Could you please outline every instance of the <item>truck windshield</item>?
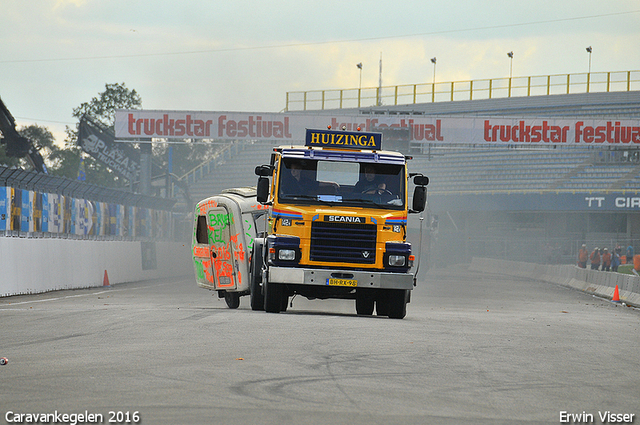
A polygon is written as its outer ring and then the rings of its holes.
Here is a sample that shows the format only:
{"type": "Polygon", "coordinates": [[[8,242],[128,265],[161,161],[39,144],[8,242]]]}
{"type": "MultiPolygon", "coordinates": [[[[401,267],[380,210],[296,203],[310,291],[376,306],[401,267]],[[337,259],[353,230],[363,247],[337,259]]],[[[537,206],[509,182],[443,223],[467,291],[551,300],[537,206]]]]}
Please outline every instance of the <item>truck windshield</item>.
{"type": "Polygon", "coordinates": [[[404,209],[405,189],[404,166],[396,164],[368,163],[289,158],[282,158],[279,175],[278,196],[279,202],[290,203],[340,203],[352,206],[397,209],[404,209]]]}

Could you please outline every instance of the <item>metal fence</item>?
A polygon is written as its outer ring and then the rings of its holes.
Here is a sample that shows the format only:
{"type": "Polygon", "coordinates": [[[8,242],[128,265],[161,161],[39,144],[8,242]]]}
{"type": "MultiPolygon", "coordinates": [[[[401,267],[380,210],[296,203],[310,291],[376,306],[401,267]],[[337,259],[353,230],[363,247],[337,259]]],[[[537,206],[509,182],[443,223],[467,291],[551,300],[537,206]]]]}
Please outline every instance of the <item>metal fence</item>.
{"type": "Polygon", "coordinates": [[[446,82],[426,83],[363,88],[301,91],[287,92],[285,112],[290,111],[336,109],[367,107],[387,105],[401,105],[461,100],[468,100],[564,94],[640,90],[640,71],[563,74],[446,82]]]}
{"type": "Polygon", "coordinates": [[[27,237],[34,238],[47,237],[89,239],[174,240],[172,209],[176,200],[142,195],[117,189],[108,188],[60,177],[14,168],[0,167],[0,236],[27,237]]]}

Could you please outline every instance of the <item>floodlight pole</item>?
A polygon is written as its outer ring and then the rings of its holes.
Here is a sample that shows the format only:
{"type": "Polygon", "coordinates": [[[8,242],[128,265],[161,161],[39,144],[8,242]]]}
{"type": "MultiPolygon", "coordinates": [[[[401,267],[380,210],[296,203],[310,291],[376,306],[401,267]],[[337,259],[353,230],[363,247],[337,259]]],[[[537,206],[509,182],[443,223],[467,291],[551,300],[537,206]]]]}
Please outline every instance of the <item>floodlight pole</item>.
{"type": "Polygon", "coordinates": [[[508,97],[511,97],[512,76],[512,71],[513,55],[513,51],[511,51],[507,53],[507,54],[510,59],[510,65],[509,78],[508,93],[508,97]]]}
{"type": "Polygon", "coordinates": [[[437,59],[438,58],[434,57],[430,59],[433,64],[433,71],[432,90],[432,104],[435,100],[435,90],[436,70],[436,65],[437,59]]]}
{"type": "Polygon", "coordinates": [[[588,51],[589,57],[588,71],[587,80],[587,93],[589,93],[590,89],[590,81],[591,65],[591,61],[592,47],[590,46],[586,48],[587,53],[588,51]]]}

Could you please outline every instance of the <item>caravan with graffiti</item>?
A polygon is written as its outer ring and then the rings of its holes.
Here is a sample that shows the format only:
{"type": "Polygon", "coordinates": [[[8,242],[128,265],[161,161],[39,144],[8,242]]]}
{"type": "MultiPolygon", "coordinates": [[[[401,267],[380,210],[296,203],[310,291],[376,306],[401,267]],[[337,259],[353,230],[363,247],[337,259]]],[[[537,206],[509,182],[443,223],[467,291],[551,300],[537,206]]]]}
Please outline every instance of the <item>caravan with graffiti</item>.
{"type": "Polygon", "coordinates": [[[222,194],[205,199],[196,205],[192,249],[197,286],[217,292],[220,298],[224,298],[229,308],[238,308],[241,296],[250,294],[250,263],[255,237],[263,236],[266,223],[265,216],[269,209],[257,202],[255,188],[238,188],[225,190],[222,194]]]}

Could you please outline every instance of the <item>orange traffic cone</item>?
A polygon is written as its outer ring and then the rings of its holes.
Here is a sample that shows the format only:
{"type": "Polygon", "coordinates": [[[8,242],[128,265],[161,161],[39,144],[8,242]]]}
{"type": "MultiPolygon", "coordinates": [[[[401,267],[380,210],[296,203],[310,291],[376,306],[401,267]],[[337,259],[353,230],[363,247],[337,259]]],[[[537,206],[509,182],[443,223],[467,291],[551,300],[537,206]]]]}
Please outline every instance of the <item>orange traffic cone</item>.
{"type": "Polygon", "coordinates": [[[619,292],[618,285],[615,286],[613,297],[612,300],[614,302],[621,302],[619,296],[619,292]]]}
{"type": "Polygon", "coordinates": [[[105,270],[104,274],[103,283],[103,287],[110,287],[109,279],[108,277],[107,270],[105,270]]]}

